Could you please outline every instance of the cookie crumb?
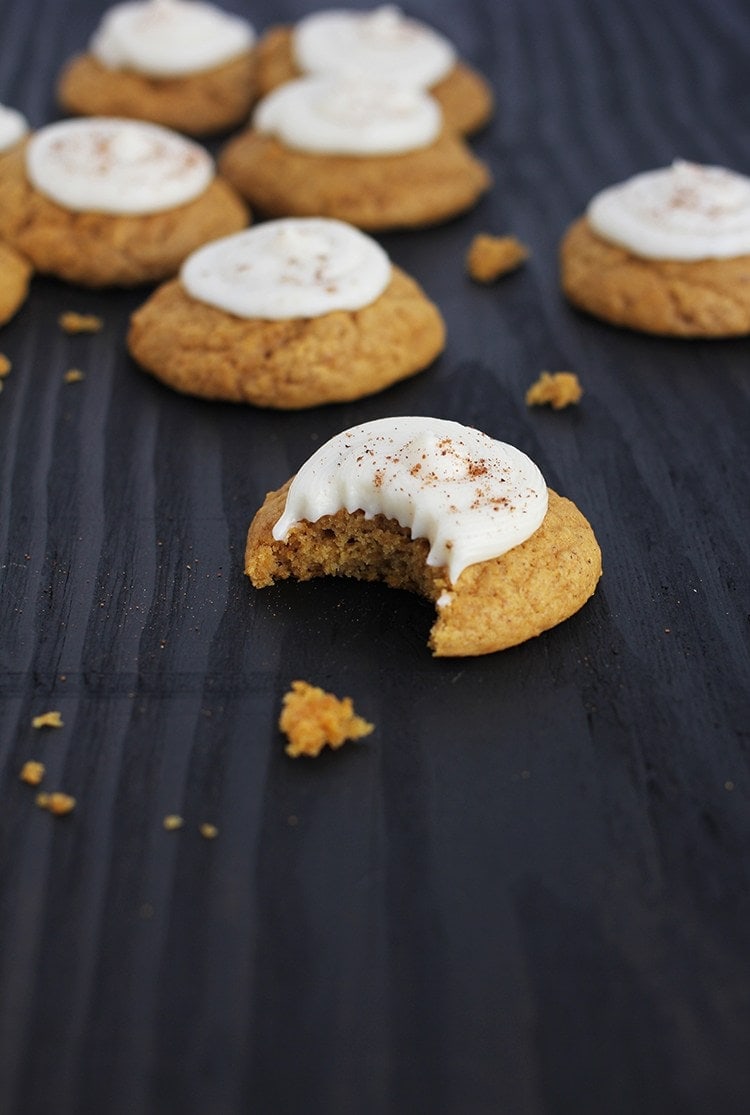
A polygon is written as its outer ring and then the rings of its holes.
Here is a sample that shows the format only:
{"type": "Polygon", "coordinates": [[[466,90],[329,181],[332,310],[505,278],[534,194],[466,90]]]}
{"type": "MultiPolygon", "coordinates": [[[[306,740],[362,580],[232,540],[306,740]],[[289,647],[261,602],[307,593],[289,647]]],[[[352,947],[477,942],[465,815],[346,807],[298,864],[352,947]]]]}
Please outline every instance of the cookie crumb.
{"type": "Polygon", "coordinates": [[[63,378],[65,383],[68,384],[76,383],[82,381],[85,377],[85,373],[79,369],[75,368],[72,368],[65,372],[63,378]]]}
{"type": "Polygon", "coordinates": [[[326,744],[337,750],[345,741],[359,739],[373,731],[374,726],[354,713],[352,700],[348,697],[342,699],[304,681],[292,681],[292,688],[283,696],[283,706],[279,721],[279,729],[287,735],[289,742],[285,749],[287,755],[294,757],[302,755],[317,756],[326,744]]]}
{"type": "Polygon", "coordinates": [[[179,829],[184,826],[184,821],[182,817],[178,815],[166,815],[163,820],[163,826],[166,831],[174,831],[179,829]]]}
{"type": "Polygon", "coordinates": [[[530,386],[526,393],[525,400],[527,406],[535,406],[549,404],[557,410],[579,402],[583,394],[583,390],[576,374],[571,372],[559,372],[551,373],[543,371],[538,380],[530,386]]]}
{"type": "Polygon", "coordinates": [[[87,314],[83,314],[73,311],[69,311],[61,314],[58,318],[58,323],[61,329],[68,334],[95,333],[100,331],[103,326],[103,320],[95,315],[87,314]]]}
{"type": "Polygon", "coordinates": [[[521,266],[530,255],[528,248],[514,236],[499,237],[480,232],[471,242],[466,258],[466,268],[471,278],[480,283],[490,283],[521,266]]]}
{"type": "Polygon", "coordinates": [[[6,377],[10,372],[12,368],[12,364],[8,357],[1,353],[0,354],[0,379],[6,377]]]}
{"type": "Polygon", "coordinates": [[[199,831],[200,835],[209,840],[215,839],[218,834],[218,829],[215,825],[205,822],[199,825],[199,831]]]}
{"type": "Polygon", "coordinates": [[[36,795],[35,801],[37,806],[44,809],[53,814],[60,816],[65,815],[73,811],[76,806],[76,799],[70,795],[59,791],[49,793],[42,792],[36,795]]]}
{"type": "Polygon", "coordinates": [[[33,760],[29,760],[24,763],[19,773],[19,779],[29,785],[36,786],[40,785],[45,775],[45,767],[43,763],[33,760]]]}
{"type": "Polygon", "coordinates": [[[39,729],[44,727],[59,728],[64,727],[60,711],[49,711],[32,718],[32,728],[39,729]]]}

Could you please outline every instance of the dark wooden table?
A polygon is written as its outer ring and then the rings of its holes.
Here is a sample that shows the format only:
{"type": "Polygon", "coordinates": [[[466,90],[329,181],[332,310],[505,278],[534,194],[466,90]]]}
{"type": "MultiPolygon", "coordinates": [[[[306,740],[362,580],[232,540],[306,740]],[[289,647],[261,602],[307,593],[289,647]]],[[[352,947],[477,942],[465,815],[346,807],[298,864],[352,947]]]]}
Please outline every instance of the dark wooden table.
{"type": "MultiPolygon", "coordinates": [[[[128,317],[146,291],[90,293],[38,278],[26,307],[0,334],[0,349],[14,362],[0,401],[0,1115],[455,1115],[726,1115],[750,1111],[750,827],[748,761],[750,742],[750,340],[682,343],[618,331],[572,311],[558,293],[558,238],[596,189],[679,156],[750,172],[750,9],[740,0],[441,0],[413,0],[408,10],[443,27],[495,85],[498,115],[475,145],[492,166],[496,187],[475,211],[437,230],[382,238],[395,261],[413,273],[442,308],[450,332],[446,353],[428,373],[372,399],[293,415],[181,399],[138,371],[123,348],[128,317]],[[402,413],[433,414],[473,424],[530,452],[552,486],[574,499],[596,527],[606,571],[595,598],[570,622],[514,650],[477,660],[432,660],[425,645],[433,610],[424,602],[380,587],[328,581],[255,592],[241,573],[245,530],[265,491],[282,483],[322,440],[353,422],[402,413]],[[312,762],[288,760],[276,724],[282,692],[296,676],[349,695],[377,728],[368,740],[312,762]],[[478,231],[514,232],[533,249],[526,268],[489,289],[471,285],[462,268],[467,242],[478,231]],[[581,406],[560,413],[524,407],[524,390],[542,369],[575,369],[586,388],[581,406]],[[41,812],[17,772],[29,757],[47,763],[49,784],[74,793],[79,805],[67,819],[41,812]],[[101,314],[106,328],[94,337],[66,337],[55,320],[67,308],[101,314]],[[59,708],[64,728],[32,731],[33,714],[59,708]],[[162,828],[169,812],[186,818],[180,832],[162,828]],[[70,366],[86,372],[80,384],[63,383],[70,366]],[[212,842],[197,832],[206,820],[219,828],[212,842]]],[[[23,109],[36,127],[55,117],[53,78],[64,58],[83,46],[103,6],[98,0],[3,0],[0,28],[0,100],[23,109]]],[[[258,1],[251,14],[259,28],[300,15],[309,5],[258,1]]]]}

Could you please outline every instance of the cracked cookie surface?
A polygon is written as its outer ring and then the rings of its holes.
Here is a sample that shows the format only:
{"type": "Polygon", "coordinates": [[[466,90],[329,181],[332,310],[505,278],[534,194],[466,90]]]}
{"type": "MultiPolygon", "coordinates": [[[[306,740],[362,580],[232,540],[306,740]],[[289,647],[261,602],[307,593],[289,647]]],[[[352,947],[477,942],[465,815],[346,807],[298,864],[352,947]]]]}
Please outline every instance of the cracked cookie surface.
{"type": "Polygon", "coordinates": [[[390,283],[374,303],[355,311],[335,311],[316,317],[284,320],[244,319],[191,298],[177,279],[161,286],[133,316],[128,337],[128,349],[140,365],[170,387],[186,394],[283,409],[295,409],[358,398],[381,390],[426,368],[444,348],[445,328],[441,314],[413,279],[394,266],[390,283]]]}

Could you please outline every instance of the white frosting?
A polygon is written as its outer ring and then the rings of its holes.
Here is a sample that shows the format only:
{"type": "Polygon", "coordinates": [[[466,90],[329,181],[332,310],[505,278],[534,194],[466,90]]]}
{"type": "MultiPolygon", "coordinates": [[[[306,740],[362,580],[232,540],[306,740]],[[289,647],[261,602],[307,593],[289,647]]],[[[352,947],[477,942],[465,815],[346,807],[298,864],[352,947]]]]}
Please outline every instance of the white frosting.
{"type": "Polygon", "coordinates": [[[376,420],[339,434],[320,448],[300,469],[291,484],[283,514],[273,528],[273,538],[284,541],[296,524],[304,520],[312,522],[343,509],[350,513],[361,509],[369,519],[381,513],[409,529],[413,538],[424,537],[431,543],[426,564],[446,568],[453,583],[467,566],[501,555],[529,538],[540,525],[547,511],[548,491],[539,469],[524,453],[481,432],[455,422],[425,417],[403,417],[376,420]]]}
{"type": "Polygon", "coordinates": [[[256,107],[252,125],[259,131],[272,134],[287,146],[302,151],[337,155],[389,155],[426,147],[437,138],[443,122],[439,104],[425,92],[393,83],[349,77],[310,76],[288,82],[270,93],[256,107]]]}
{"type": "Polygon", "coordinates": [[[321,218],[299,219],[290,218],[266,223],[208,244],[188,257],[181,269],[181,282],[191,297],[243,318],[284,319],[317,317],[338,310],[357,310],[375,301],[390,282],[392,269],[388,256],[374,240],[343,222],[321,218]]]}
{"type": "Polygon", "coordinates": [[[750,178],[722,168],[676,160],[670,167],[643,173],[599,193],[592,200],[587,211],[588,220],[598,235],[646,258],[689,261],[727,258],[750,254],[750,178]]]}
{"type": "Polygon", "coordinates": [[[41,129],[32,136],[26,150],[27,174],[35,188],[67,209],[125,215],[156,213],[185,204],[204,193],[214,176],[213,161],[202,147],[163,127],[141,122],[96,117],[62,121],[41,129]]]}
{"type": "Polygon", "coordinates": [[[0,104],[0,153],[7,151],[18,143],[28,132],[28,125],[24,116],[16,110],[0,104]]]}
{"type": "Polygon", "coordinates": [[[347,72],[360,74],[366,77],[396,80],[417,88],[429,88],[447,75],[455,65],[456,53],[448,39],[424,24],[404,17],[398,6],[386,5],[369,12],[334,10],[319,12],[302,19],[293,29],[293,51],[296,63],[303,72],[323,74],[347,72]]]}
{"type": "Polygon", "coordinates": [[[166,78],[207,70],[220,65],[250,49],[255,41],[255,31],[248,22],[201,0],[128,0],[111,8],[106,14],[90,42],[89,50],[102,64],[111,69],[128,69],[150,76],[166,78]]]}

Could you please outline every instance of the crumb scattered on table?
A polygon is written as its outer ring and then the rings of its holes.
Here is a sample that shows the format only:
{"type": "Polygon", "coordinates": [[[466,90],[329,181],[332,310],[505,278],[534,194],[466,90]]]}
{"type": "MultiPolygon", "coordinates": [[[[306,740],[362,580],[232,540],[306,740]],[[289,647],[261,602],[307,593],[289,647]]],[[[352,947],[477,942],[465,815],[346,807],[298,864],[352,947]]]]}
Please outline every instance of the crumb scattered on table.
{"type": "Polygon", "coordinates": [[[46,712],[36,716],[32,720],[32,727],[38,729],[46,727],[57,728],[63,727],[63,723],[60,712],[55,710],[46,712]]]}
{"type": "Polygon", "coordinates": [[[560,409],[579,402],[583,394],[583,390],[576,374],[571,372],[559,372],[551,373],[543,371],[539,379],[531,385],[526,393],[525,399],[527,406],[532,406],[549,404],[555,409],[560,409]]]}
{"type": "Polygon", "coordinates": [[[0,379],[6,377],[10,372],[12,368],[12,364],[8,357],[1,353],[0,354],[0,379]]]}
{"type": "Polygon", "coordinates": [[[163,827],[168,831],[174,831],[180,829],[184,824],[184,819],[178,815],[166,815],[163,820],[163,827]]]}
{"type": "Polygon", "coordinates": [[[82,381],[85,377],[84,372],[76,368],[72,368],[65,372],[63,378],[66,384],[76,383],[82,381]]]}
{"type": "Polygon", "coordinates": [[[375,726],[354,713],[352,699],[347,697],[342,699],[304,681],[292,681],[292,689],[284,695],[279,727],[288,737],[289,742],[285,749],[287,754],[293,758],[302,755],[317,756],[326,744],[337,750],[345,741],[359,739],[369,734],[375,726]]]}
{"type": "Polygon", "coordinates": [[[40,785],[45,775],[45,765],[39,761],[31,760],[27,760],[23,765],[19,773],[19,779],[29,785],[36,786],[40,785]]]}
{"type": "Polygon", "coordinates": [[[218,829],[215,825],[205,822],[199,825],[199,829],[200,835],[209,840],[217,838],[218,833],[218,829]]]}
{"type": "Polygon", "coordinates": [[[73,811],[76,806],[76,799],[70,795],[60,791],[56,791],[51,793],[42,792],[36,795],[36,803],[38,807],[45,809],[52,814],[60,816],[65,815],[73,811]]]}
{"type": "Polygon", "coordinates": [[[480,232],[472,241],[466,257],[466,267],[471,278],[480,283],[491,283],[503,275],[518,268],[529,256],[529,249],[514,236],[497,237],[480,232]]]}
{"type": "Polygon", "coordinates": [[[73,311],[69,311],[61,314],[58,318],[58,324],[63,331],[69,334],[92,333],[99,332],[103,326],[103,322],[101,318],[95,315],[83,314],[73,311]]]}

